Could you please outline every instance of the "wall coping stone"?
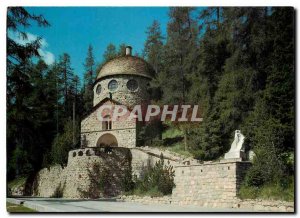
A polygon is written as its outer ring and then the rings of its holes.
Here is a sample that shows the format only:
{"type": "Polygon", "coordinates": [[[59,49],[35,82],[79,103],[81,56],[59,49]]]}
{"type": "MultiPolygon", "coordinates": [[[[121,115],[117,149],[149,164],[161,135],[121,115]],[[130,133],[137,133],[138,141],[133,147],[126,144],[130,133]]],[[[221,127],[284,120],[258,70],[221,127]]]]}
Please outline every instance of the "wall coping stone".
{"type": "Polygon", "coordinates": [[[236,163],[240,163],[253,164],[249,161],[234,161],[230,160],[226,161],[227,160],[223,160],[219,162],[204,163],[198,164],[185,165],[181,165],[175,166],[175,168],[186,167],[194,167],[201,166],[214,165],[225,164],[236,163]]]}

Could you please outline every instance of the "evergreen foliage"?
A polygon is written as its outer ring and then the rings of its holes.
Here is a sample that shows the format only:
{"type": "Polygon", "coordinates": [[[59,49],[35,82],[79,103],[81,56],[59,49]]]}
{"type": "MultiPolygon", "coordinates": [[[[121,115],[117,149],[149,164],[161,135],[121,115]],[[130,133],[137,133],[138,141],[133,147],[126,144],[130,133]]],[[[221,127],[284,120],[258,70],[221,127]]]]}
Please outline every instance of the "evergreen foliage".
{"type": "MultiPolygon", "coordinates": [[[[292,8],[229,8],[215,7],[203,9],[199,12],[193,8],[170,8],[168,27],[166,41],[163,45],[163,61],[160,65],[162,69],[151,84],[150,90],[158,90],[155,101],[170,104],[179,104],[183,102],[200,105],[202,111],[203,121],[199,124],[169,125],[169,129],[179,129],[183,134],[182,147],[192,153],[194,157],[200,160],[213,160],[222,157],[228,150],[233,139],[234,130],[241,129],[246,138],[246,150],[254,150],[257,156],[254,161],[254,165],[247,176],[247,184],[255,186],[259,186],[276,182],[279,178],[283,178],[293,174],[294,168],[293,156],[295,144],[295,132],[294,128],[295,118],[294,52],[294,12],[292,8]]],[[[153,54],[146,54],[146,59],[150,61],[153,54]]],[[[147,42],[152,40],[153,34],[148,34],[147,42]]],[[[154,30],[152,25],[148,30],[154,30]]],[[[148,50],[147,43],[144,50],[148,50]]]]}
{"type": "MultiPolygon", "coordinates": [[[[277,183],[294,174],[295,128],[295,68],[294,9],[288,7],[234,8],[212,7],[201,9],[186,7],[172,7],[169,11],[169,19],[166,36],[163,35],[158,21],[154,21],[146,30],[147,38],[144,45],[143,56],[155,69],[155,76],[149,87],[153,102],[159,104],[192,104],[199,105],[202,112],[203,122],[195,124],[190,123],[178,124],[167,123],[169,131],[179,131],[181,136],[175,144],[201,161],[218,159],[227,152],[233,139],[234,130],[241,129],[246,138],[246,150],[253,150],[256,154],[253,167],[248,173],[245,182],[248,187],[263,187],[267,185],[277,183]]],[[[25,45],[18,44],[7,33],[7,133],[8,179],[10,180],[37,170],[52,163],[66,164],[68,150],[79,146],[79,121],[91,110],[93,95],[93,83],[103,64],[112,59],[125,54],[125,44],[117,45],[109,44],[103,55],[103,61],[96,65],[92,45],[89,46],[84,64],[85,72],[73,72],[71,60],[72,54],[63,53],[54,65],[46,65],[39,57],[40,38],[25,45]],[[74,103],[76,112],[76,141],[74,145],[72,118],[74,103]],[[84,73],[84,80],[81,84],[75,73],[84,73]],[[39,61],[33,61],[33,57],[39,61]]],[[[21,7],[9,7],[7,15],[7,31],[17,33],[26,39],[26,28],[34,23],[45,28],[50,25],[42,15],[32,15],[21,7]]],[[[159,139],[155,140],[149,135],[146,127],[139,136],[150,144],[164,144],[173,139],[163,140],[159,139]]],[[[161,164],[155,168],[162,169],[161,164]]]]}
{"type": "Polygon", "coordinates": [[[164,159],[161,153],[160,159],[161,160],[157,161],[153,167],[149,166],[144,172],[142,179],[137,179],[135,182],[135,189],[134,193],[139,194],[148,194],[156,196],[172,194],[172,190],[175,186],[174,182],[175,172],[172,166],[166,166],[164,163],[164,159]]]}
{"type": "Polygon", "coordinates": [[[95,62],[93,52],[93,47],[90,45],[89,45],[86,59],[85,60],[84,66],[85,68],[84,80],[83,95],[83,101],[84,105],[83,108],[84,112],[82,113],[87,114],[89,110],[90,111],[93,105],[93,85],[96,77],[95,72],[95,62]]]}

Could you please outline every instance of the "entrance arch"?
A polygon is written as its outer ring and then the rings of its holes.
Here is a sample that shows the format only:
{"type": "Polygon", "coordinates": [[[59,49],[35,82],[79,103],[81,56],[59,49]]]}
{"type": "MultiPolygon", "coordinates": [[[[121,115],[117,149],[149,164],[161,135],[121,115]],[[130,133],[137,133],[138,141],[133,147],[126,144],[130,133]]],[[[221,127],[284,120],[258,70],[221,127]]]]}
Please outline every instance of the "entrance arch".
{"type": "Polygon", "coordinates": [[[98,139],[97,143],[97,147],[117,147],[118,145],[118,143],[116,138],[113,134],[107,133],[103,135],[98,139]]]}

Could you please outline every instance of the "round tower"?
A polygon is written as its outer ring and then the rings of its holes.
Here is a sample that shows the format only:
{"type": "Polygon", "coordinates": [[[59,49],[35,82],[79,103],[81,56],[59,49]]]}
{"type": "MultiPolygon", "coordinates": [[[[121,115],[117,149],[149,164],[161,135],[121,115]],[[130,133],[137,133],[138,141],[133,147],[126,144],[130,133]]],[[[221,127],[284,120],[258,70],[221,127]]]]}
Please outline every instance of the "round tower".
{"type": "Polygon", "coordinates": [[[144,101],[149,99],[148,87],[149,83],[152,78],[154,71],[152,67],[144,60],[138,57],[132,56],[132,48],[129,46],[127,46],[125,56],[118,57],[104,64],[97,76],[96,80],[93,87],[94,95],[93,106],[95,106],[105,98],[109,98],[129,107],[133,107],[135,105],[140,104],[144,101]]]}

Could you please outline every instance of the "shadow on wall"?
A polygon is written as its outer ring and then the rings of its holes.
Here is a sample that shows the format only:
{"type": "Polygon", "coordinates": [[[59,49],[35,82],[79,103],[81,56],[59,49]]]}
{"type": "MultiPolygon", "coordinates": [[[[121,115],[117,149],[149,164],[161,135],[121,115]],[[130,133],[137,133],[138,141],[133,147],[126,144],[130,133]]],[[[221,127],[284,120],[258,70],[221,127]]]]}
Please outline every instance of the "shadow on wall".
{"type": "Polygon", "coordinates": [[[66,180],[62,186],[60,182],[59,184],[52,195],[51,194],[51,198],[62,198],[63,196],[64,191],[66,186],[66,180]]]}
{"type": "Polygon", "coordinates": [[[109,153],[97,152],[98,148],[95,148],[95,153],[102,159],[101,163],[90,163],[87,167],[88,177],[90,183],[87,190],[80,188],[76,189],[80,192],[81,198],[89,198],[94,199],[104,197],[113,197],[118,195],[130,189],[132,178],[131,161],[132,159],[130,149],[114,148],[109,153]]]}

